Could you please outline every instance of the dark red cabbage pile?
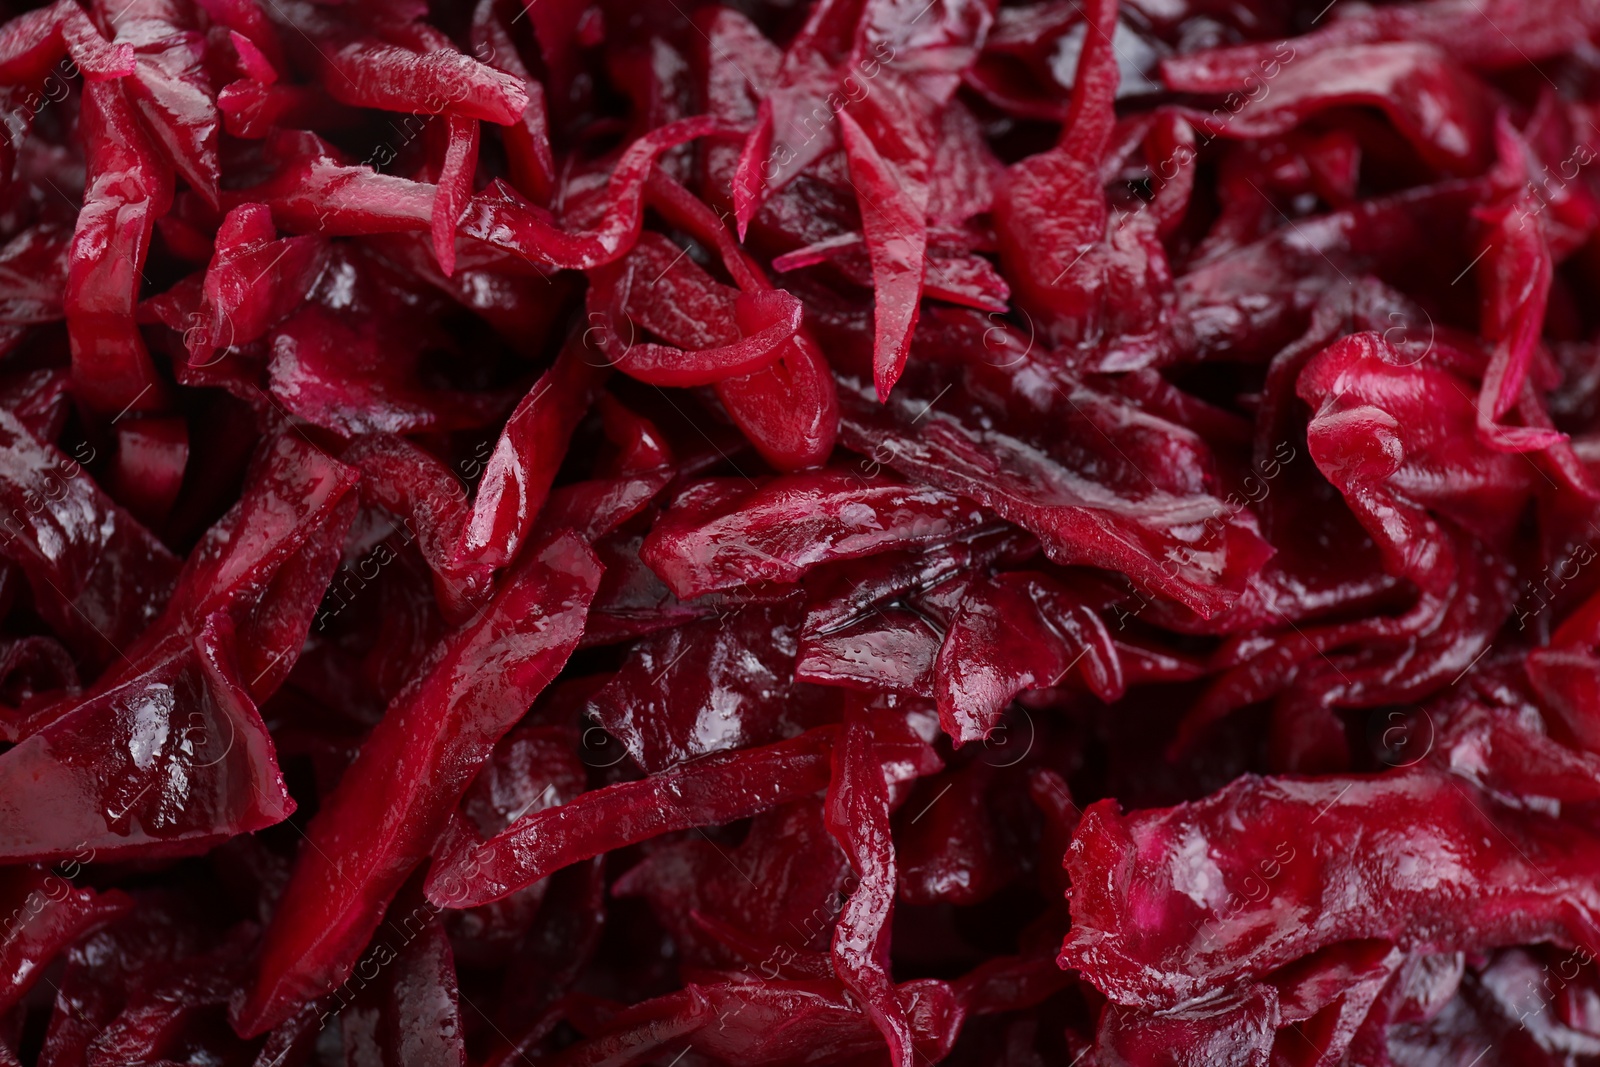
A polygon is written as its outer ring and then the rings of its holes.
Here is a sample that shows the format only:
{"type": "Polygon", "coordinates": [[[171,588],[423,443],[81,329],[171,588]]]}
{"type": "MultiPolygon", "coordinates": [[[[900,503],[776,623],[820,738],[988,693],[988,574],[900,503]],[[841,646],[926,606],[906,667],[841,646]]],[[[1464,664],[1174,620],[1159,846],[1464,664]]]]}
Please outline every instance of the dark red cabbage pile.
{"type": "Polygon", "coordinates": [[[61,0],[0,6],[0,1059],[0,1067],[801,1067],[1569,1067],[1600,1063],[1600,476],[1600,1],[1586,0],[844,0],[61,0]]]}

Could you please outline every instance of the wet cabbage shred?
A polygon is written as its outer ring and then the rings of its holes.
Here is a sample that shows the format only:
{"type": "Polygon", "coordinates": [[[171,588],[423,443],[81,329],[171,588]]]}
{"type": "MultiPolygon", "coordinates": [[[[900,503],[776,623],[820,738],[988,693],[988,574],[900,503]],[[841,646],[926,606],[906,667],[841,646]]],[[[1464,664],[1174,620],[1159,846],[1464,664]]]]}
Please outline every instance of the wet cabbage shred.
{"type": "Polygon", "coordinates": [[[28,0],[0,8],[0,1067],[1600,1067],[1600,198],[1600,3],[1589,0],[28,0]]]}

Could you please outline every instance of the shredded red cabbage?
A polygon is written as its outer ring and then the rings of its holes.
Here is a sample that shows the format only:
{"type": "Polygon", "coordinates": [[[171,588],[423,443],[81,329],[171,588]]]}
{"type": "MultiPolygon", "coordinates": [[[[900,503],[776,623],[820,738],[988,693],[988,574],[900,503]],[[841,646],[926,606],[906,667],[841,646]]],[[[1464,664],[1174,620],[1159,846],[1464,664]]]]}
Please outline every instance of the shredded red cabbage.
{"type": "Polygon", "coordinates": [[[1600,8],[1596,0],[666,0],[62,0],[0,12],[0,1067],[1577,1067],[1600,1064],[1600,412],[1600,8]]]}

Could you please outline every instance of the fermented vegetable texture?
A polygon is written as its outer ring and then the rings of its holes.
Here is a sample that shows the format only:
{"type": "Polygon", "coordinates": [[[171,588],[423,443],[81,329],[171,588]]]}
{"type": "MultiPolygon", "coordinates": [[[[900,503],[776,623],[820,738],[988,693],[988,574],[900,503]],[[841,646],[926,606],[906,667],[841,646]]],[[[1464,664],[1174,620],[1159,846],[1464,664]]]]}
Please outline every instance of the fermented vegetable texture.
{"type": "Polygon", "coordinates": [[[2,9],[0,74],[0,1067],[929,1067],[1600,1067],[1600,319],[1600,5],[1590,0],[645,0],[59,0],[2,9]]]}

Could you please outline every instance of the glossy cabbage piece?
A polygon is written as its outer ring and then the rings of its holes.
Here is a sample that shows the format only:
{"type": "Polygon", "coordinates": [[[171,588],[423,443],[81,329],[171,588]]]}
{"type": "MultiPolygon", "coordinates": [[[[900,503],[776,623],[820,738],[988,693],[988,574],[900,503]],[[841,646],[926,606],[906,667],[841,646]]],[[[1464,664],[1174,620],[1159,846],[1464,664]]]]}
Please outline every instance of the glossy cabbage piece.
{"type": "Polygon", "coordinates": [[[164,855],[200,852],[241,831],[273,825],[293,811],[257,706],[278,687],[293,665],[351,517],[353,473],[293,437],[272,440],[257,461],[251,486],[239,504],[213,528],[187,561],[165,613],[88,692],[59,700],[22,742],[0,755],[0,777],[8,813],[3,853],[19,858],[66,857],[85,844],[105,854],[164,855]],[[237,533],[247,527],[255,532],[249,540],[237,533]]]}
{"type": "Polygon", "coordinates": [[[802,333],[780,351],[778,358],[766,368],[741,377],[724,378],[715,385],[717,396],[731,416],[765,458],[781,471],[799,470],[824,463],[835,442],[840,422],[837,388],[818,344],[802,333]]]}
{"type": "Polygon", "coordinates": [[[485,463],[471,511],[463,525],[450,557],[452,567],[502,567],[518,556],[555,477],[565,444],[588,406],[601,376],[584,358],[580,348],[570,344],[513,409],[485,463]]]}
{"type": "Polygon", "coordinates": [[[1,552],[18,566],[34,588],[38,608],[59,636],[73,648],[92,671],[112,663],[153,622],[166,603],[177,577],[178,561],[150,532],[106,495],[79,460],[94,460],[97,451],[87,441],[75,446],[75,458],[39,440],[15,415],[0,411],[0,444],[4,449],[3,491],[6,514],[1,552]]]}
{"type": "Polygon", "coordinates": [[[1252,518],[1222,501],[1198,493],[1178,494],[1144,487],[1127,496],[1068,469],[1030,445],[997,430],[972,430],[952,416],[934,412],[921,421],[904,400],[875,411],[864,398],[847,394],[844,442],[903,474],[969,497],[1037,536],[1049,556],[1061,563],[1087,563],[1125,572],[1154,591],[1207,616],[1226,607],[1271,551],[1255,530],[1252,518]]]}
{"type": "MultiPolygon", "coordinates": [[[[1592,759],[1539,734],[1538,720],[1491,681],[1479,693],[1432,706],[1438,741],[1427,759],[1374,777],[1244,777],[1204,800],[1122,817],[1108,800],[1088,808],[1067,857],[1074,922],[1061,955],[1115,1001],[1101,1021],[1101,1039],[1130,1050],[1129,1062],[1145,1062],[1178,1027],[1198,1049],[1243,1039],[1258,1052],[1307,1056],[1287,1029],[1274,1045],[1274,1030],[1308,1021],[1324,1057],[1363,1047],[1363,1026],[1383,1025],[1390,1008],[1373,1008],[1380,995],[1392,1002],[1412,980],[1408,960],[1462,952],[1476,959],[1498,946],[1551,941],[1558,953],[1583,952],[1594,936],[1594,905],[1585,898],[1593,842],[1554,805],[1585,805],[1595,796],[1592,759]],[[1403,826],[1382,812],[1414,810],[1403,826]],[[1113,873],[1107,880],[1084,881],[1093,868],[1113,873]]],[[[1433,1014],[1453,990],[1431,993],[1433,1014]]]]}
{"type": "Polygon", "coordinates": [[[1593,956],[1600,629],[1600,377],[1593,301],[1600,217],[1593,3],[1431,0],[1380,3],[830,0],[784,5],[254,0],[59,0],[0,26],[0,490],[0,851],[0,1065],[820,1064],[1577,1067],[1600,1059],[1600,974],[1593,956]]]}
{"type": "Polygon", "coordinates": [[[108,480],[111,490],[142,521],[158,528],[165,524],[180,493],[189,457],[188,425],[182,418],[146,418],[129,420],[118,427],[116,461],[108,480]]]}
{"type": "MultiPolygon", "coordinates": [[[[569,802],[587,788],[587,766],[579,756],[584,750],[580,733],[568,727],[528,723],[517,727],[496,745],[495,750],[463,797],[458,814],[485,836],[499,832],[523,814],[569,802]]],[[[534,929],[550,884],[548,880],[535,883],[502,901],[481,908],[447,911],[441,916],[455,952],[468,967],[505,966],[534,929]]]]}
{"type": "MultiPolygon", "coordinates": [[[[267,934],[260,972],[250,996],[234,1008],[235,1023],[242,1032],[258,1034],[287,1018],[300,1002],[325,993],[346,979],[390,900],[432,847],[470,781],[524,708],[556,675],[575,646],[601,571],[592,553],[571,534],[561,534],[530,553],[477,616],[455,630],[415,672],[312,823],[282,903],[267,934]],[[393,796],[375,821],[368,809],[376,784],[390,779],[396,765],[412,769],[410,788],[393,796]]],[[[471,886],[442,899],[453,907],[473,902],[471,886]]]]}
{"type": "Polygon", "coordinates": [[[918,317],[926,255],[927,174],[931,153],[909,109],[882,115],[880,106],[861,108],[859,118],[847,111],[839,114],[840,132],[853,181],[860,191],[863,233],[872,266],[875,297],[874,378],[879,397],[886,397],[899,377],[910,354],[911,335],[918,317]]]}
{"type": "Polygon", "coordinates": [[[429,569],[440,608],[449,617],[463,621],[490,593],[490,567],[458,564],[452,557],[471,506],[459,480],[440,459],[399,435],[369,434],[361,436],[344,454],[343,460],[361,471],[363,500],[398,518],[429,569]]]}
{"type": "MultiPolygon", "coordinates": [[[[1446,49],[1462,63],[1489,68],[1514,66],[1564,51],[1572,33],[1580,33],[1596,17],[1590,8],[1541,3],[1486,2],[1477,5],[1451,0],[1426,0],[1354,12],[1339,12],[1324,25],[1293,40],[1295,51],[1310,53],[1345,44],[1407,40],[1446,49]]],[[[1265,42],[1230,48],[1219,48],[1164,61],[1162,74],[1184,88],[1215,91],[1230,88],[1263,56],[1280,48],[1280,42],[1265,42]]]]}
{"type": "Polygon", "coordinates": [[[275,223],[293,232],[333,235],[400,232],[430,229],[435,190],[427,184],[380,172],[367,165],[352,164],[329,143],[311,132],[275,128],[265,143],[265,155],[272,169],[258,183],[222,197],[225,208],[247,203],[265,203],[271,208],[275,223]]]}
{"type": "Polygon", "coordinates": [[[156,218],[166,213],[173,197],[173,171],[139,124],[125,81],[90,81],[85,94],[84,121],[89,169],[83,210],[77,215],[64,300],[73,357],[75,390],[91,406],[109,417],[127,409],[156,410],[165,391],[134,321],[134,312],[156,218]]]}
{"type": "Polygon", "coordinates": [[[659,156],[678,145],[715,133],[723,127],[703,116],[666,125],[633,142],[616,162],[606,185],[603,213],[595,230],[568,233],[551,224],[540,211],[530,209],[512,189],[494,187],[474,197],[460,223],[462,233],[466,236],[519,255],[569,269],[589,270],[611,263],[626,253],[638,238],[642,223],[642,200],[645,181],[659,156]]]}
{"type": "MultiPolygon", "coordinates": [[[[769,366],[794,339],[800,327],[801,304],[782,290],[759,288],[743,293],[717,283],[692,263],[680,267],[683,252],[657,234],[641,234],[639,245],[616,268],[595,272],[589,300],[596,328],[589,331],[611,366],[650,384],[661,386],[711,385],[729,378],[743,377],[769,366]],[[639,339],[637,325],[675,341],[672,346],[639,339]],[[629,316],[626,330],[619,319],[618,310],[629,316]]],[[[688,196],[686,192],[674,191],[673,200],[688,196]]]]}
{"type": "Polygon", "coordinates": [[[282,683],[293,665],[353,516],[356,473],[297,435],[287,433],[264,440],[247,475],[246,489],[237,504],[208,530],[188,556],[165,614],[137,646],[159,646],[168,634],[180,634],[204,624],[215,614],[225,614],[237,630],[239,663],[248,672],[247,689],[257,701],[266,700],[282,683]]]}
{"type": "Polygon", "coordinates": [[[28,327],[62,320],[64,316],[63,291],[68,265],[67,251],[71,235],[64,226],[43,224],[23,229],[0,250],[0,291],[4,294],[5,306],[0,329],[0,350],[13,352],[30,334],[28,327]]]}
{"type": "Polygon", "coordinates": [[[128,76],[134,69],[134,57],[127,43],[108,43],[80,5],[69,0],[58,0],[53,4],[33,10],[8,22],[0,34],[0,75],[6,83],[31,82],[44,76],[66,53],[90,79],[97,81],[128,76]]]}
{"type": "MultiPolygon", "coordinates": [[[[841,14],[820,7],[788,49],[768,87],[751,84],[757,95],[766,90],[755,111],[756,127],[747,135],[731,182],[732,202],[742,236],[766,200],[798,174],[836,149],[842,149],[848,172],[845,183],[859,211],[860,238],[867,250],[874,293],[873,375],[879,397],[886,398],[905,367],[924,289],[951,284],[928,258],[929,221],[943,214],[933,200],[939,134],[958,83],[952,71],[972,61],[993,17],[979,4],[948,4],[926,22],[892,3],[864,5],[853,29],[841,14]],[[862,87],[876,81],[877,93],[862,87]]],[[[723,94],[729,114],[745,117],[750,101],[723,94]]]]}
{"type": "Polygon", "coordinates": [[[464,1037],[453,956],[441,919],[412,895],[397,898],[363,962],[374,977],[338,991],[325,1001],[315,1020],[318,1031],[337,1021],[346,1053],[359,1061],[395,1067],[408,1063],[434,1067],[457,1067],[465,1061],[464,1037]]]}
{"type": "MultiPolygon", "coordinates": [[[[1486,340],[1494,344],[1478,401],[1479,432],[1491,445],[1505,450],[1539,451],[1561,442],[1561,435],[1549,425],[1507,426],[1500,421],[1515,405],[1525,412],[1531,400],[1527,386],[1555,384],[1547,363],[1536,359],[1539,334],[1545,321],[1554,266],[1551,233],[1559,226],[1558,215],[1549,227],[1525,224],[1532,205],[1524,195],[1498,198],[1499,202],[1480,211],[1495,246],[1487,250],[1482,290],[1487,298],[1480,326],[1486,340]]],[[[1497,126],[1497,143],[1509,185],[1526,173],[1531,152],[1504,121],[1497,126]]]]}
{"type": "Polygon", "coordinates": [[[218,616],[189,638],[170,639],[141,657],[118,682],[97,686],[91,695],[73,701],[0,758],[0,780],[5,786],[6,829],[0,840],[0,854],[16,859],[45,859],[69,854],[83,843],[105,853],[177,854],[203,852],[234,834],[274,825],[294,810],[276,765],[272,744],[247,689],[233,649],[235,634],[226,616],[218,616]]]}
{"type": "MultiPolygon", "coordinates": [[[[611,1019],[603,1031],[563,1053],[558,1062],[564,1067],[602,1063],[623,1051],[645,1052],[685,1039],[724,1061],[770,1065],[799,1065],[819,1055],[845,1060],[881,1049],[881,1039],[838,981],[828,980],[790,981],[755,980],[692,984],[680,992],[638,1004],[611,1019]]],[[[912,1037],[921,1056],[942,1057],[952,1044],[963,1014],[946,984],[932,979],[906,983],[895,991],[906,1001],[912,1037]]]]}
{"type": "Polygon", "coordinates": [[[183,324],[184,340],[193,361],[205,365],[216,359],[216,350],[253,343],[296,310],[307,297],[330,259],[327,243],[314,236],[277,239],[270,212],[265,205],[246,204],[230,210],[217,234],[215,251],[204,277],[201,304],[183,324]]]}
{"type": "MultiPolygon", "coordinates": [[[[103,894],[87,889],[74,889],[67,880],[83,869],[80,860],[72,860],[58,873],[34,865],[8,868],[4,888],[4,908],[9,921],[0,945],[0,958],[5,960],[6,983],[0,987],[0,1007],[11,1008],[42,978],[45,967],[68,946],[128,912],[130,903],[123,893],[113,890],[103,894]]],[[[93,857],[92,850],[79,853],[85,861],[93,857]]]]}
{"type": "Polygon", "coordinates": [[[68,954],[67,965],[55,990],[55,1007],[39,1058],[40,1063],[65,1065],[89,1062],[157,1062],[190,1048],[217,1059],[249,1056],[251,1047],[228,1030],[223,1019],[227,994],[240,977],[242,957],[251,947],[254,931],[246,924],[230,926],[208,913],[202,898],[171,888],[144,895],[128,914],[78,944],[68,954]]]}
{"type": "Polygon", "coordinates": [[[818,799],[808,797],[757,815],[751,826],[761,828],[724,859],[715,843],[695,836],[657,848],[615,884],[616,894],[644,897],[697,967],[749,967],[762,978],[807,977],[806,970],[830,972],[825,952],[837,914],[838,894],[851,877],[847,858],[827,832],[818,799]]]}
{"type": "Polygon", "coordinates": [[[625,261],[595,276],[588,332],[609,363],[633,374],[640,345],[655,365],[675,356],[668,350],[640,340],[640,329],[660,336],[686,351],[674,358],[698,382],[712,384],[729,415],[768,461],[783,471],[815,466],[826,459],[837,429],[837,402],[832,378],[815,342],[796,323],[779,323],[751,333],[763,321],[752,316],[764,307],[774,312],[790,307],[792,299],[772,290],[759,268],[734,246],[720,217],[656,170],[649,185],[653,205],[718,249],[738,288],[721,285],[667,240],[646,233],[625,261]]]}
{"type": "Polygon", "coordinates": [[[1026,533],[987,523],[968,534],[931,548],[877,554],[824,568],[807,581],[807,615],[801,634],[797,678],[824,684],[932,696],[934,664],[945,637],[951,613],[984,567],[1022,561],[1037,553],[1037,545],[1026,533]]]}
{"type": "Polygon", "coordinates": [[[156,140],[162,154],[197,193],[213,207],[219,200],[220,164],[216,155],[221,123],[214,94],[196,46],[200,33],[193,6],[168,0],[137,0],[131,3],[96,3],[96,15],[115,31],[114,41],[131,45],[134,58],[134,75],[125,82],[133,103],[156,140]]]}
{"type": "Polygon", "coordinates": [[[508,125],[516,121],[528,104],[527,92],[517,80],[454,50],[447,37],[424,24],[382,26],[379,36],[359,35],[359,31],[336,25],[316,25],[314,30],[325,30],[329,50],[323,57],[322,83],[329,93],[346,104],[392,111],[412,111],[420,103],[427,113],[449,112],[470,119],[508,125]]]}
{"type": "MultiPolygon", "coordinates": [[[[1600,741],[1600,717],[1591,682],[1600,666],[1593,651],[1600,640],[1596,604],[1592,598],[1583,604],[1555,629],[1547,646],[1529,651],[1523,666],[1529,681],[1537,692],[1555,727],[1564,731],[1578,746],[1595,752],[1600,741]]],[[[1525,607],[1518,607],[1526,614],[1538,604],[1532,601],[1525,607]]]]}
{"type": "Polygon", "coordinates": [[[1536,810],[1514,807],[1459,775],[1428,763],[1374,777],[1309,779],[1245,777],[1200,802],[1122,816],[1109,801],[1090,807],[1068,853],[1074,923],[1061,956],[1119,1004],[1149,1012],[1189,1005],[1214,989],[1248,989],[1252,982],[1279,981],[1284,970],[1343,944],[1378,944],[1406,951],[1480,951],[1493,946],[1545,941],[1577,947],[1594,936],[1593,904],[1586,896],[1595,843],[1585,832],[1536,810]],[[1112,872],[1109,878],[1084,881],[1091,869],[1112,872]],[[1239,838],[1231,828],[1250,825],[1258,832],[1239,838]]]}
{"type": "Polygon", "coordinates": [[[897,868],[889,824],[889,798],[881,766],[876,758],[871,711],[866,702],[858,698],[846,701],[844,720],[831,755],[831,770],[824,815],[828,828],[848,856],[857,878],[835,928],[831,952],[834,971],[884,1037],[892,1062],[903,1067],[915,1061],[910,1021],[893,985],[888,960],[897,868]]]}
{"type": "Polygon", "coordinates": [[[1475,541],[1495,545],[1505,536],[1504,520],[1528,491],[1529,469],[1502,452],[1461,446],[1466,418],[1459,384],[1441,368],[1424,363],[1413,368],[1380,337],[1353,334],[1316,358],[1300,375],[1301,396],[1319,398],[1319,409],[1307,430],[1312,457],[1344,494],[1346,502],[1376,543],[1389,573],[1412,581],[1422,595],[1400,623],[1400,632],[1415,626],[1418,637],[1408,642],[1403,680],[1381,667],[1375,672],[1365,663],[1324,690],[1335,703],[1415,699],[1455,678],[1488,645],[1494,628],[1510,609],[1501,569],[1479,558],[1465,563],[1475,541]]]}
{"type": "Polygon", "coordinates": [[[736,752],[715,753],[634,782],[625,782],[585,793],[571,803],[527,814],[486,841],[458,823],[442,843],[427,882],[428,898],[442,905],[465,906],[488,903],[578,861],[674,830],[726,823],[817,792],[828,783],[828,757],[837,728],[825,725],[790,739],[736,752]]]}
{"type": "MultiPolygon", "coordinates": [[[[1203,358],[1229,352],[1234,359],[1269,358],[1302,335],[1317,304],[1349,289],[1344,280],[1364,277],[1416,279],[1430,293],[1449,288],[1454,274],[1441,267],[1445,261],[1467,265],[1477,250],[1470,246],[1469,212],[1486,190],[1482,179],[1466,179],[1412,187],[1389,195],[1364,199],[1328,212],[1285,222],[1269,202],[1259,209],[1271,232],[1240,246],[1224,240],[1174,281],[1177,299],[1192,332],[1193,352],[1203,358]]],[[[1424,349],[1435,331],[1426,312],[1400,305],[1380,309],[1381,326],[1390,339],[1424,349]]],[[[1336,336],[1351,332],[1340,318],[1336,336]]]]}
{"type": "MultiPolygon", "coordinates": [[[[1331,45],[1300,54],[1293,42],[1285,42],[1221,91],[1241,90],[1262,101],[1260,108],[1229,108],[1211,129],[1203,118],[1196,124],[1206,131],[1234,137],[1260,137],[1284,133],[1324,109],[1365,103],[1379,107],[1428,164],[1444,174],[1479,174],[1492,152],[1492,104],[1481,83],[1456,65],[1448,50],[1414,42],[1395,42],[1331,45]]],[[[1189,89],[1205,83],[1174,80],[1171,87],[1189,89]]]]}
{"type": "Polygon", "coordinates": [[[831,691],[793,681],[797,629],[793,609],[752,606],[723,608],[718,615],[644,637],[635,642],[620,669],[589,700],[585,710],[621,744],[639,767],[652,774],[705,755],[775,742],[837,719],[838,701],[831,691]]]}
{"type": "Polygon", "coordinates": [[[139,1062],[175,1052],[187,1045],[200,1045],[213,1055],[235,1054],[242,1042],[230,1032],[217,1037],[206,1033],[207,1023],[215,1023],[229,990],[238,978],[240,956],[248,940],[249,930],[237,929],[208,952],[183,960],[176,967],[150,970],[140,986],[132,988],[121,1011],[88,1046],[90,1060],[139,1062]]]}
{"type": "Polygon", "coordinates": [[[944,730],[959,743],[986,738],[1011,700],[1025,688],[1056,688],[1081,663],[1081,674],[1100,698],[1109,703],[1121,697],[1125,685],[1119,655],[1107,626],[1095,609],[1093,594],[1085,598],[1039,574],[1017,570],[969,587],[952,617],[935,666],[935,693],[944,730]]]}
{"type": "Polygon", "coordinates": [[[423,368],[430,349],[450,344],[418,290],[371,256],[340,249],[333,254],[310,296],[265,336],[269,355],[265,390],[285,412],[344,437],[372,434],[462,430],[483,425],[505,411],[512,401],[505,392],[452,389],[428,380],[423,368]]]}
{"type": "MultiPolygon", "coordinates": [[[[1287,768],[1340,767],[1345,744],[1325,710],[1415,700],[1447,685],[1485,650],[1510,609],[1512,595],[1503,565],[1484,564],[1485,547],[1504,543],[1504,517],[1515,512],[1531,489],[1531,467],[1476,441],[1464,370],[1413,361],[1373,333],[1344,338],[1309,363],[1299,378],[1302,395],[1319,399],[1308,430],[1311,459],[1342,494],[1379,555],[1383,572],[1418,589],[1403,611],[1331,624],[1293,622],[1298,609],[1278,591],[1261,599],[1277,606],[1260,620],[1269,627],[1290,618],[1281,641],[1265,642],[1254,632],[1233,638],[1214,662],[1225,671],[1191,713],[1183,741],[1217,715],[1278,693],[1281,725],[1275,725],[1279,755],[1287,768]]],[[[1258,593],[1280,587],[1283,576],[1270,568],[1258,593]]],[[[1382,590],[1351,587],[1350,592],[1366,598],[1382,590]]]]}
{"type": "Polygon", "coordinates": [[[951,539],[984,523],[983,511],[957,496],[932,487],[898,484],[883,476],[863,477],[859,471],[830,470],[787,476],[748,491],[738,482],[704,483],[688,488],[653,527],[640,555],[679,597],[691,598],[748,584],[796,582],[813,566],[951,539]]]}
{"type": "Polygon", "coordinates": [[[1114,125],[1113,103],[1119,76],[1109,29],[1115,18],[1116,3],[1101,1],[1088,14],[1090,25],[1073,82],[1071,102],[1058,145],[1012,166],[996,199],[996,220],[1009,272],[1017,279],[1020,294],[1041,309],[1068,319],[1076,339],[1099,332],[1101,315],[1120,318],[1126,305],[1142,306],[1137,290],[1141,281],[1138,252],[1116,247],[1106,239],[1107,208],[1098,172],[1114,125]],[[1085,256],[1092,257],[1082,271],[1075,271],[1085,256]]]}

